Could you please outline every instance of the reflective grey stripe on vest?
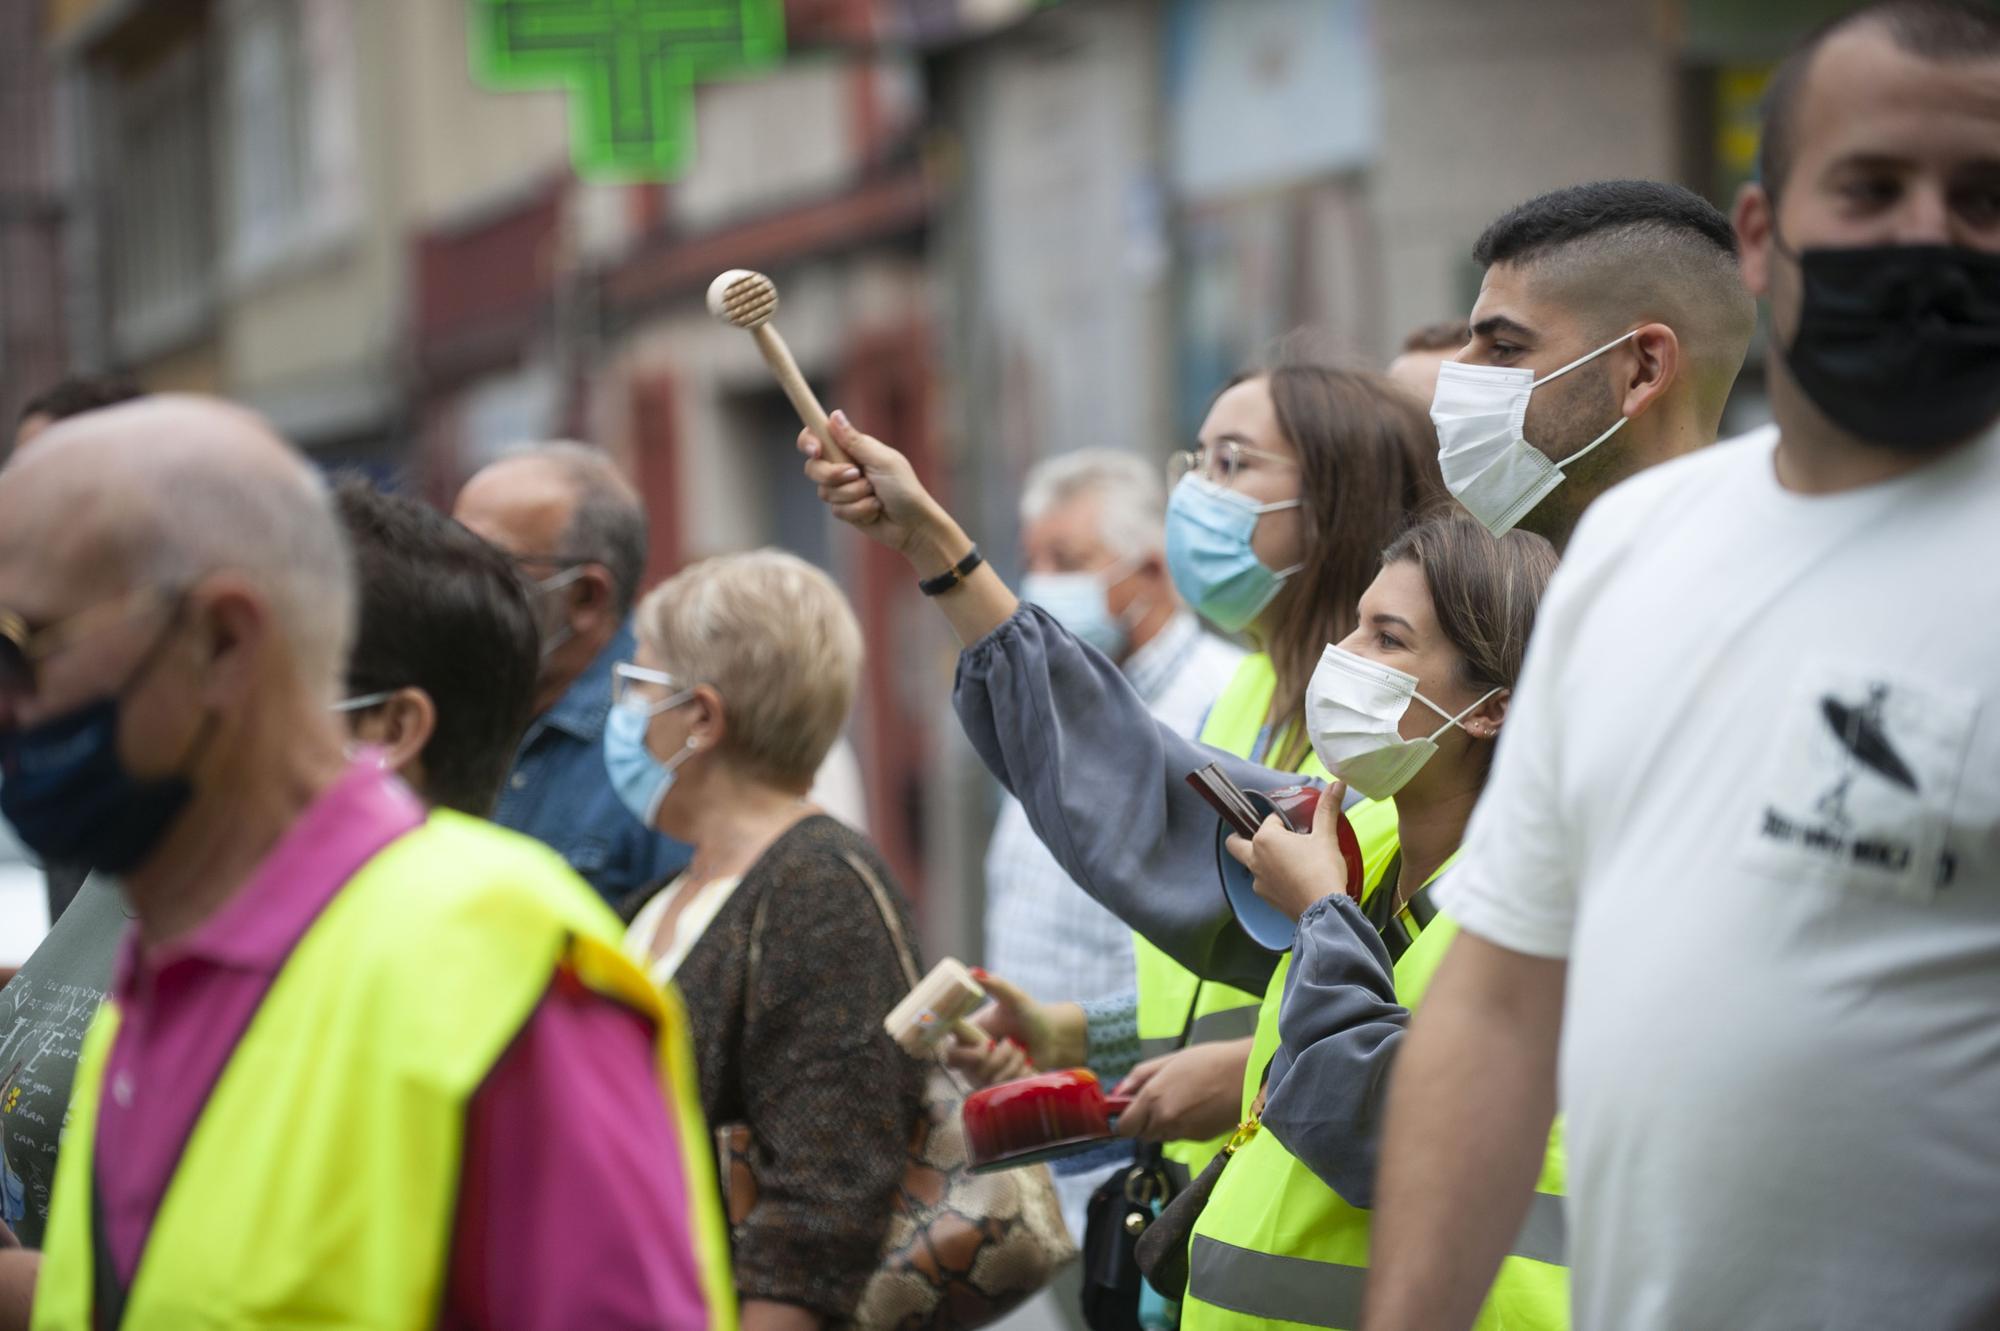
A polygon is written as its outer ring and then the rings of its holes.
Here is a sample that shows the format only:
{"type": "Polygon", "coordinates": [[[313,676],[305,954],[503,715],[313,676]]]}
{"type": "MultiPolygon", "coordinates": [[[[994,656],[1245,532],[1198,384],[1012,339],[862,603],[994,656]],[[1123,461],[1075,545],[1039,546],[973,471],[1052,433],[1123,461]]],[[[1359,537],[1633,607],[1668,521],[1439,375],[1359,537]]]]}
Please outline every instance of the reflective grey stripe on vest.
{"type": "Polygon", "coordinates": [[[1226,1244],[1205,1235],[1195,1235],[1191,1243],[1188,1297],[1244,1315],[1349,1331],[1359,1325],[1367,1268],[1263,1253],[1226,1244]]]}
{"type": "MultiPolygon", "coordinates": [[[[1359,1323],[1367,1272],[1364,1267],[1263,1253],[1224,1243],[1205,1235],[1194,1236],[1190,1252],[1189,1296],[1212,1305],[1251,1316],[1348,1331],[1359,1323]]],[[[1510,1255],[1557,1265],[1566,1265],[1566,1223],[1562,1196],[1535,1192],[1510,1255]]]]}
{"type": "Polygon", "coordinates": [[[1566,1214],[1563,1196],[1538,1192],[1532,1194],[1530,1205],[1519,1232],[1510,1250],[1511,1255],[1559,1266],[1567,1266],[1566,1214]]]}
{"type": "MultiPolygon", "coordinates": [[[[1253,1037],[1255,1033],[1259,1010],[1256,1005],[1247,1005],[1202,1015],[1194,1021],[1187,1040],[1189,1046],[1253,1037]]],[[[1139,1042],[1141,1060],[1175,1052],[1183,1044],[1177,1032],[1171,1036],[1143,1039],[1139,1042]]]]}

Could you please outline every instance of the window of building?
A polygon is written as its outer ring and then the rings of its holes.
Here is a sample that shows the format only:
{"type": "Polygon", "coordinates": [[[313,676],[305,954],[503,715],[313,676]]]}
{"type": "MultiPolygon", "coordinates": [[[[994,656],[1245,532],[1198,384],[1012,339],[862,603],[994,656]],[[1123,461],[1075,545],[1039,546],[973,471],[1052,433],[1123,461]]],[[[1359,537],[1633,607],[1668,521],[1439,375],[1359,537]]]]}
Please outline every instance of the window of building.
{"type": "Polygon", "coordinates": [[[202,46],[188,41],[145,70],[116,84],[108,123],[111,269],[115,337],[124,358],[136,358],[195,331],[209,312],[213,259],[209,144],[210,120],[202,46]]]}
{"type": "Polygon", "coordinates": [[[315,252],[347,235],[359,217],[355,167],[353,6],[350,0],[233,0],[225,11],[228,76],[225,136],[228,145],[229,261],[232,278],[252,281],[274,267],[315,252]]]}

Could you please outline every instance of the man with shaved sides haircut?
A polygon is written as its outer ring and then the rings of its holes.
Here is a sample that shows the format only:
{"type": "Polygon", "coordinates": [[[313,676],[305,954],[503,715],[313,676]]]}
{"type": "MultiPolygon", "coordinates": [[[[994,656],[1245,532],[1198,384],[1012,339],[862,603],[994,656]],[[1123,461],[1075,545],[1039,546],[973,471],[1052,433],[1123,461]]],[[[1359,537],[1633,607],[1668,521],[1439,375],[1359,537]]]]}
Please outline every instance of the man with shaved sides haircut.
{"type": "Polygon", "coordinates": [[[1761,179],[1741,190],[1734,214],[1745,286],[1770,302],[1770,425],[1634,476],[1586,514],[1544,599],[1493,771],[1438,903],[1461,927],[1399,1054],[1389,1094],[1365,1324],[1373,1331],[1466,1328],[1519,1228],[1558,1104],[1567,1156],[1568,1248],[1576,1326],[1633,1331],[1890,1327],[1969,1331],[2000,1327],[2000,601],[1994,519],[2000,512],[2000,8],[1957,0],[1881,0],[1827,25],[1787,58],[1772,82],[1761,179]]]}
{"type": "Polygon", "coordinates": [[[621,951],[621,927],[590,889],[542,845],[458,813],[427,810],[372,752],[349,760],[337,705],[355,628],[355,575],[326,487],[311,466],[251,413],[211,399],[160,396],[56,424],[0,478],[0,808],[29,847],[114,877],[132,922],[119,943],[110,986],[78,1059],[41,1256],[0,1253],[0,1321],[32,1281],[35,1327],[403,1326],[572,1328],[734,1325],[724,1243],[680,1016],[621,951]]]}
{"type": "Polygon", "coordinates": [[[1474,257],[1486,272],[1471,318],[1471,341],[1440,371],[1433,408],[1445,481],[1457,499],[1498,534],[1517,524],[1563,547],[1591,499],[1643,469],[1715,441],[1732,383],[1741,369],[1755,326],[1755,305],[1737,270],[1735,239],[1728,219],[1702,198],[1676,185],[1634,180],[1594,182],[1561,189],[1526,202],[1493,222],[1475,244],[1474,257]]]}

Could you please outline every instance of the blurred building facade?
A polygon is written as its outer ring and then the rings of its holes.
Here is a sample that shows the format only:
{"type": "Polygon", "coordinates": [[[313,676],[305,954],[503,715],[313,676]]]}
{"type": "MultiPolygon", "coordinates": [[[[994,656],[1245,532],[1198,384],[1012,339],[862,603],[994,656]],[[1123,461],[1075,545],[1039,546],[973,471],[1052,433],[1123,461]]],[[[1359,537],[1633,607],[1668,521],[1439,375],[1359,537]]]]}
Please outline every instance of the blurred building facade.
{"type": "Polygon", "coordinates": [[[264,411],[317,458],[398,478],[443,504],[470,471],[519,440],[573,434],[609,448],[641,486],[651,511],[655,576],[701,555],[777,542],[831,569],[855,598],[871,653],[856,725],[877,837],[924,903],[933,943],[968,944],[989,795],[947,712],[952,648],[894,560],[830,525],[797,475],[793,419],[746,338],[707,317],[702,293],[722,268],[758,267],[780,284],[780,324],[823,398],[908,451],[1010,573],[1019,478],[1041,457],[1078,446],[1117,446],[1160,458],[1186,444],[1212,393],[1280,333],[1312,324],[1332,348],[1380,362],[1409,327],[1466,312],[1478,285],[1470,243],[1499,210],[1547,188],[1610,175],[1679,179],[1726,202],[1754,149],[1754,100],[1770,60],[1833,0],[1221,0],[787,0],[791,55],[767,75],[698,90],[696,163],[671,184],[584,185],[570,171],[564,95],[485,92],[469,76],[466,0],[18,0],[0,7],[0,408],[69,369],[125,368],[153,387],[224,392],[264,411]]]}

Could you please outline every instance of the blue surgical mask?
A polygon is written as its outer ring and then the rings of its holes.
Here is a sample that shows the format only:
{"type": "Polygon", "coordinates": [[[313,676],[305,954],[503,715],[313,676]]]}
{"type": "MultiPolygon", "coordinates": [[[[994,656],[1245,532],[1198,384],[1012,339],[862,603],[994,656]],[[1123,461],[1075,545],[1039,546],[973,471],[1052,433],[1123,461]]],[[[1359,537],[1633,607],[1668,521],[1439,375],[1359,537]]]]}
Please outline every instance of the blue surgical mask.
{"type": "Polygon", "coordinates": [[[1032,573],[1022,577],[1021,598],[1043,609],[1068,631],[1115,661],[1123,659],[1130,646],[1129,625],[1111,613],[1107,599],[1109,586],[1129,575],[1130,564],[1120,564],[1102,572],[1032,573]]]}
{"type": "Polygon", "coordinates": [[[647,710],[614,704],[607,720],[603,749],[605,766],[615,792],[632,816],[651,830],[662,803],[674,783],[679,768],[700,746],[692,736],[681,751],[665,763],[654,757],[646,745],[646,735],[652,716],[693,699],[692,690],[647,710]]]}
{"type": "Polygon", "coordinates": [[[1237,632],[1248,626],[1277,595],[1285,581],[1303,565],[1279,571],[1268,569],[1253,552],[1252,539],[1262,514],[1301,507],[1300,498],[1262,505],[1191,473],[1177,483],[1169,501],[1166,526],[1167,557],[1170,574],[1182,597],[1201,615],[1226,632],[1237,632]]]}

